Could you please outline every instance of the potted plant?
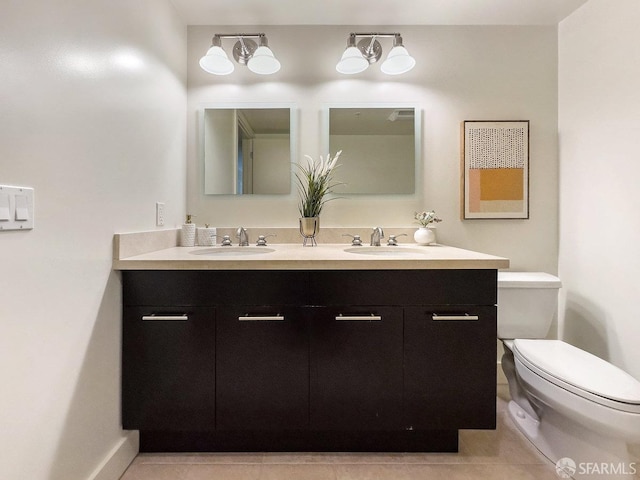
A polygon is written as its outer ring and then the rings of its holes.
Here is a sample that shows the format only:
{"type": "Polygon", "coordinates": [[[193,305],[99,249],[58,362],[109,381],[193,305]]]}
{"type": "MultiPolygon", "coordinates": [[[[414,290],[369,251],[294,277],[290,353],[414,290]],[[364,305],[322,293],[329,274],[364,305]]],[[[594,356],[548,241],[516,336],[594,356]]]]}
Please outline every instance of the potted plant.
{"type": "Polygon", "coordinates": [[[297,180],[299,194],[300,198],[298,206],[300,217],[300,231],[304,239],[303,245],[307,245],[307,241],[311,239],[311,246],[316,245],[315,237],[320,228],[319,217],[325,203],[331,199],[327,197],[340,182],[336,182],[333,177],[334,169],[340,165],[336,163],[342,151],[340,149],[332,159],[329,153],[324,159],[321,155],[318,162],[310,156],[305,154],[306,164],[295,164],[298,170],[294,172],[297,180]]]}
{"type": "Polygon", "coordinates": [[[442,220],[436,216],[435,211],[414,212],[414,218],[421,226],[414,234],[414,240],[421,245],[427,245],[435,242],[436,240],[435,232],[430,227],[431,224],[441,222],[442,220]]]}

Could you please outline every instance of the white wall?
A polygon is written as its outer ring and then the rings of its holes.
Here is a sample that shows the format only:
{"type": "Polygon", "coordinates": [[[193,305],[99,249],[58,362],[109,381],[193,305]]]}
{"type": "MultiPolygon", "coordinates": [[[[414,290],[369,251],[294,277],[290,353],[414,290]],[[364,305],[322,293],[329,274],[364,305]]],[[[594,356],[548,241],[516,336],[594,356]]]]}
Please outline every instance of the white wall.
{"type": "MultiPolygon", "coordinates": [[[[3,1],[0,19],[0,184],[35,187],[35,229],[27,232],[0,232],[0,478],[10,480],[87,480],[125,436],[120,423],[120,362],[121,300],[119,276],[110,270],[113,232],[155,229],[155,201],[166,201],[168,224],[180,223],[185,207],[186,76],[185,71],[186,29],[167,0],[43,0],[3,1]]],[[[111,465],[101,479],[117,478],[121,471],[111,465]]]]}
{"type": "Polygon", "coordinates": [[[560,333],[565,340],[608,360],[640,379],[640,317],[637,304],[640,297],[640,214],[640,160],[640,3],[636,0],[591,0],[559,25],[559,126],[560,148],[560,232],[559,273],[563,283],[560,311],[560,333]]]}
{"type": "Polygon", "coordinates": [[[330,135],[330,145],[335,145],[334,150],[345,152],[339,159],[340,166],[335,175],[335,179],[346,184],[335,188],[336,193],[340,193],[346,190],[352,193],[379,192],[415,192],[415,182],[413,178],[415,173],[415,138],[411,135],[349,135],[330,135]]]}
{"type": "Polygon", "coordinates": [[[256,193],[276,193],[287,192],[290,185],[289,179],[291,168],[288,152],[290,152],[290,136],[286,134],[257,134],[252,140],[252,158],[245,157],[245,161],[251,164],[251,182],[253,187],[252,191],[256,193]]]}
{"type": "MultiPolygon", "coordinates": [[[[541,270],[555,273],[557,266],[557,33],[556,27],[404,27],[400,29],[406,46],[418,62],[415,69],[402,76],[390,77],[381,73],[377,64],[356,77],[342,76],[335,71],[335,65],[344,49],[350,31],[396,31],[398,27],[302,26],[267,27],[253,26],[189,26],[188,31],[188,209],[197,216],[198,223],[209,223],[215,226],[297,227],[296,190],[290,196],[256,197],[204,196],[197,138],[198,109],[205,104],[290,102],[296,104],[299,112],[298,156],[327,154],[321,151],[321,111],[327,104],[416,103],[421,110],[423,130],[422,167],[418,173],[416,195],[356,196],[329,203],[322,215],[323,226],[394,227],[412,227],[414,210],[434,209],[444,221],[438,225],[439,242],[509,257],[514,269],[541,270]],[[527,220],[460,220],[460,121],[490,119],[531,120],[531,218],[527,220]],[[281,71],[269,77],[257,76],[240,65],[230,76],[218,77],[202,72],[197,61],[207,50],[215,33],[230,33],[235,31],[266,32],[271,47],[283,65],[281,71]]],[[[233,47],[233,40],[223,40],[227,52],[233,47]]],[[[387,53],[392,43],[383,41],[383,48],[387,53]]]]}

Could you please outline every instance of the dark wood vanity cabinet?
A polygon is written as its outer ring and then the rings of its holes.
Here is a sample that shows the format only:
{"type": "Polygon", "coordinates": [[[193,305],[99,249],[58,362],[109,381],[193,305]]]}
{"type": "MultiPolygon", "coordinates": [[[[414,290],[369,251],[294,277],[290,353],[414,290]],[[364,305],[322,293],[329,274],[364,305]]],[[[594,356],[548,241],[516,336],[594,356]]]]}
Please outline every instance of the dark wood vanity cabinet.
{"type": "Polygon", "coordinates": [[[495,270],[275,271],[123,271],[123,428],[141,430],[141,451],[457,451],[457,431],[462,428],[495,428],[496,304],[497,274],[495,270]],[[187,315],[189,320],[141,320],[152,315],[160,316],[187,315]]]}

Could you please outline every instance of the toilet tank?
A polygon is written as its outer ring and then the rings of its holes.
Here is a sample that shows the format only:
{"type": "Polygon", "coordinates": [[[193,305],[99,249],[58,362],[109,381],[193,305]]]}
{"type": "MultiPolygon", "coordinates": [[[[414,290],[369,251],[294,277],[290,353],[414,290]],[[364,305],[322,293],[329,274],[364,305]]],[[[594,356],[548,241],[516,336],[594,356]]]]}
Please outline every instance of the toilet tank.
{"type": "Polygon", "coordinates": [[[537,338],[541,339],[546,337],[557,309],[558,297],[558,291],[561,286],[560,279],[552,275],[541,272],[498,272],[498,295],[497,320],[498,338],[503,339],[528,338],[537,338]]]}

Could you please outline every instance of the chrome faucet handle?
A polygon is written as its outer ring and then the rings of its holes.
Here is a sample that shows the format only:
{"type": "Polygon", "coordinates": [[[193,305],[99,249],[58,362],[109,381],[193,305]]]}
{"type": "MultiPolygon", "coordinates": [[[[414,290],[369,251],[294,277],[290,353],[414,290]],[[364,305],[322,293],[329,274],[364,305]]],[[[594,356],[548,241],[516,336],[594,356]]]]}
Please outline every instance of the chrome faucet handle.
{"type": "Polygon", "coordinates": [[[232,244],[232,242],[229,235],[224,235],[221,244],[221,246],[231,246],[232,244]]]}
{"type": "Polygon", "coordinates": [[[389,246],[398,246],[397,237],[403,236],[407,236],[406,232],[402,234],[396,235],[389,235],[388,241],[387,244],[389,246]]]}
{"type": "Polygon", "coordinates": [[[352,246],[362,246],[362,241],[360,235],[353,235],[346,233],[348,234],[344,234],[341,236],[347,236],[352,238],[352,246]]]}
{"type": "Polygon", "coordinates": [[[377,227],[373,228],[373,230],[371,234],[371,238],[370,245],[373,246],[380,246],[380,240],[384,237],[384,233],[382,227],[377,227]]]}
{"type": "Polygon", "coordinates": [[[266,238],[270,237],[274,236],[272,237],[278,236],[275,234],[270,234],[266,235],[259,235],[256,244],[256,246],[266,246],[267,244],[266,238]]]}
{"type": "Polygon", "coordinates": [[[247,246],[249,245],[249,241],[247,232],[245,228],[241,227],[238,227],[236,237],[239,238],[239,246],[247,246]]]}

